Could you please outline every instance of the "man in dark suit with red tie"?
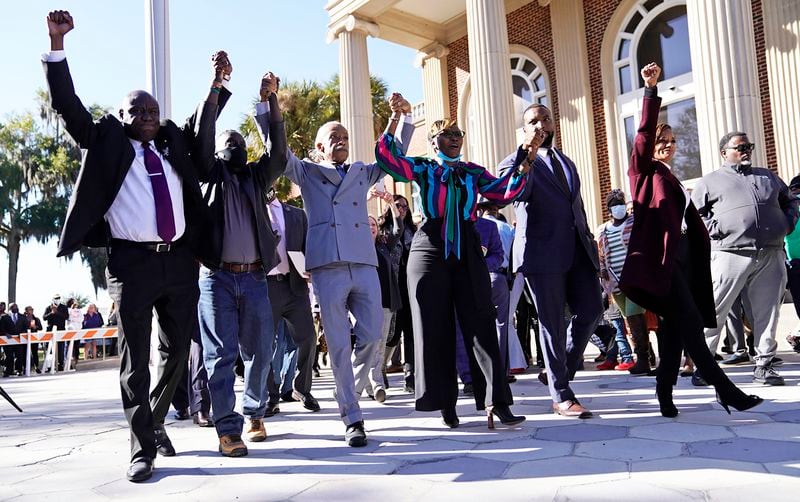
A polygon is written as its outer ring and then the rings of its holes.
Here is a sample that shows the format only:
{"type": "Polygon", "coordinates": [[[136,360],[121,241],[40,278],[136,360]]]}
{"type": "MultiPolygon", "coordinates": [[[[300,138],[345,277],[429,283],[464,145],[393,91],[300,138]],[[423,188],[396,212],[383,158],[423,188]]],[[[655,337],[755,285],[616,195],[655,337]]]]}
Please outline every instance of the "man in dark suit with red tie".
{"type": "Polygon", "coordinates": [[[125,97],[117,115],[106,115],[95,122],[75,93],[63,47],[64,35],[74,28],[72,17],[65,11],[53,11],[47,17],[51,51],[43,57],[53,108],[62,116],[68,132],[84,152],[83,161],[72,196],[59,244],[58,256],[69,255],[84,246],[108,248],[109,254],[107,277],[109,294],[117,305],[121,362],[120,377],[123,408],[131,430],[131,463],[126,475],[130,481],[139,482],[151,478],[155,453],[170,456],[176,454],[163,425],[177,382],[187,361],[192,317],[197,316],[198,286],[198,267],[191,251],[194,237],[203,225],[206,212],[195,172],[199,165],[207,169],[214,161],[214,126],[223,79],[229,64],[225,53],[214,54],[214,78],[211,90],[194,115],[181,128],[169,120],[159,121],[159,105],[155,98],[144,91],[132,91],[125,97]],[[153,307],[157,311],[160,327],[158,381],[150,393],[149,357],[153,307]]]}

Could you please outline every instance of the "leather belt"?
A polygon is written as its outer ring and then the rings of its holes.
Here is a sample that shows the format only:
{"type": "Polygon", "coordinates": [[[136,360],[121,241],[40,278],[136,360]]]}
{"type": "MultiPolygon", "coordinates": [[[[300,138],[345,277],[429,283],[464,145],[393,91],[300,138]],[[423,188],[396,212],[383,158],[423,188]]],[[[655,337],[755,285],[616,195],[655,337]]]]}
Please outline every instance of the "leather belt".
{"type": "Polygon", "coordinates": [[[115,246],[130,247],[148,250],[159,253],[169,252],[181,247],[185,242],[181,239],[170,243],[160,242],[146,242],[132,241],[121,239],[111,239],[110,243],[112,247],[115,246]]]}
{"type": "Polygon", "coordinates": [[[221,269],[229,272],[236,273],[243,273],[257,271],[262,269],[262,261],[258,259],[258,261],[250,263],[235,263],[223,262],[221,265],[221,269]]]}
{"type": "Polygon", "coordinates": [[[267,279],[273,281],[288,281],[289,279],[289,273],[285,273],[287,274],[275,274],[269,275],[268,274],[267,279]]]}

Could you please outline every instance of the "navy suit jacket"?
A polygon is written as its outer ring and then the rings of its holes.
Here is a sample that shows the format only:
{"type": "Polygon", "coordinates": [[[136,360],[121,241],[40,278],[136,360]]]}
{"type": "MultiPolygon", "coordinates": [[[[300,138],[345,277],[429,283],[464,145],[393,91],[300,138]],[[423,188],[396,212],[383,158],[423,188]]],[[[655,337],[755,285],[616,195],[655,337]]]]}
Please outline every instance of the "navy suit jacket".
{"type": "MultiPolygon", "coordinates": [[[[560,151],[555,150],[565,162],[564,167],[570,170],[572,188],[569,193],[561,186],[550,168],[537,156],[529,172],[526,188],[514,204],[517,222],[514,245],[512,271],[519,271],[525,274],[547,274],[566,273],[572,266],[576,249],[580,249],[576,242],[585,250],[595,268],[599,271],[599,260],[594,238],[588,226],[580,189],[580,179],[574,163],[560,151]]],[[[519,149],[501,162],[498,175],[502,175],[507,169],[516,168],[527,153],[519,149]]]]}

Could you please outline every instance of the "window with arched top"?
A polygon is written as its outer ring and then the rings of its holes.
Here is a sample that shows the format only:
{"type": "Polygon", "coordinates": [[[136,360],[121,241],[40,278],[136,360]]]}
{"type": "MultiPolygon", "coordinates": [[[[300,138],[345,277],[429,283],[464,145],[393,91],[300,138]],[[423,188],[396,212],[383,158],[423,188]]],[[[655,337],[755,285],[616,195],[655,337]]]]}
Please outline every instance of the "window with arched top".
{"type": "MultiPolygon", "coordinates": [[[[522,46],[511,46],[509,59],[512,81],[514,116],[517,142],[521,142],[523,137],[522,129],[523,123],[522,115],[525,108],[534,103],[542,104],[549,107],[550,103],[548,80],[543,63],[535,53],[526,47],[522,46]]],[[[466,120],[459,119],[459,125],[468,132],[466,139],[466,152],[469,158],[474,158],[474,141],[470,142],[469,131],[473,130],[477,119],[471,97],[471,88],[468,80],[464,89],[460,102],[466,105],[461,107],[459,117],[466,116],[466,120]]]]}
{"type": "Polygon", "coordinates": [[[639,0],[627,15],[617,36],[614,51],[614,64],[617,98],[618,125],[621,132],[619,147],[622,159],[629,158],[641,114],[641,103],[643,82],[640,76],[640,69],[652,61],[662,67],[662,74],[658,85],[662,103],[659,121],[669,123],[677,140],[677,152],[671,166],[675,175],[683,181],[690,181],[702,176],[698,140],[694,82],[692,74],[686,4],[686,0],[639,0]]]}

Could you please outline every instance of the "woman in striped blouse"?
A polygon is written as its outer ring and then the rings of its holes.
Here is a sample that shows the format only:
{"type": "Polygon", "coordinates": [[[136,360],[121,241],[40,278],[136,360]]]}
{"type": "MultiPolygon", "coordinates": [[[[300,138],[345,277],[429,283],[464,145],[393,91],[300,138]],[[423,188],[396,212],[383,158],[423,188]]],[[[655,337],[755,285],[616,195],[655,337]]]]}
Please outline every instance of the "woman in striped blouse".
{"type": "MultiPolygon", "coordinates": [[[[387,132],[380,137],[376,146],[376,157],[379,166],[397,181],[418,183],[420,190],[425,220],[413,239],[407,269],[415,348],[416,409],[422,411],[441,411],[444,424],[452,428],[459,424],[456,408],[458,393],[456,375],[454,314],[459,318],[470,358],[476,407],[487,411],[489,428],[493,428],[493,416],[497,416],[503,424],[514,425],[524,421],[525,417],[513,415],[510,409],[512,398],[500,357],[495,328],[495,311],[491,298],[489,275],[474,225],[479,194],[498,204],[506,204],[516,199],[525,189],[528,164],[524,162],[500,178],[495,178],[486,168],[460,160],[464,134],[451,119],[434,122],[428,137],[437,155],[434,159],[422,157],[406,158],[396,144],[394,134],[402,112],[410,111],[410,104],[397,93],[389,100],[393,113],[387,132]]],[[[537,145],[531,145],[535,154],[537,145]]]]}

